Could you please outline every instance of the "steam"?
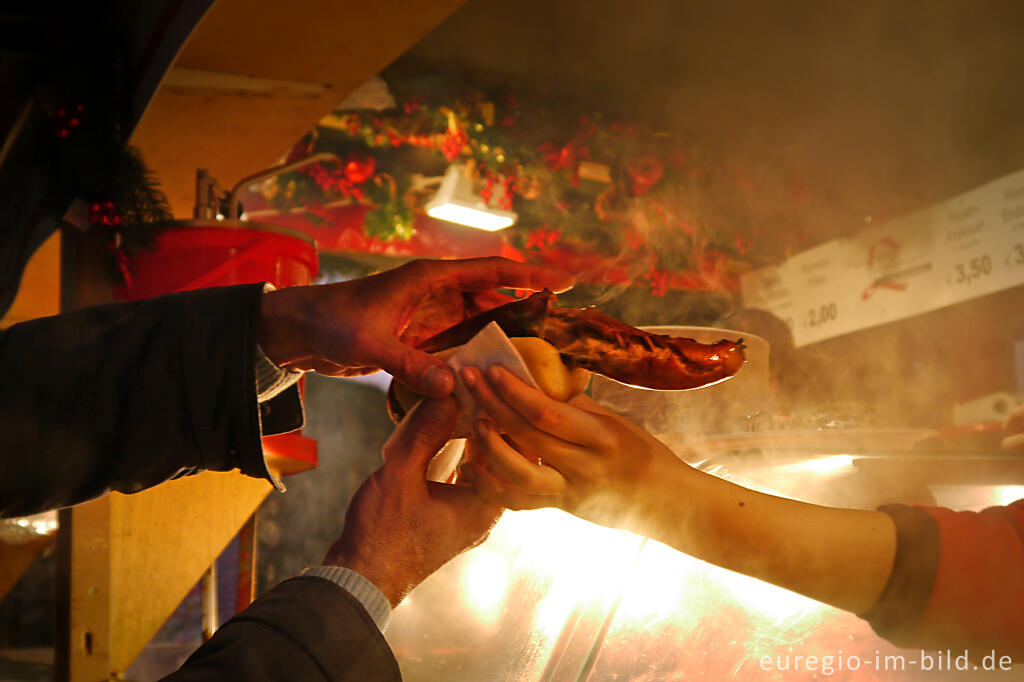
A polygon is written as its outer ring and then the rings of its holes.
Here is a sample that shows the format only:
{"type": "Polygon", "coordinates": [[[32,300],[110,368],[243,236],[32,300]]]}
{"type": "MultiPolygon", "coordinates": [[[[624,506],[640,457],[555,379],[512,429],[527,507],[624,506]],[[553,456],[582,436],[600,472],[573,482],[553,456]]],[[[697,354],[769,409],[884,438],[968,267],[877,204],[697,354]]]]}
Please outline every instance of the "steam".
{"type": "MultiPolygon", "coordinates": [[[[497,88],[574,99],[608,115],[651,122],[686,142],[688,167],[697,175],[692,185],[678,188],[681,202],[672,210],[689,212],[700,225],[739,225],[753,246],[752,265],[764,254],[775,260],[936,203],[1019,169],[1024,153],[1024,90],[1018,86],[1024,60],[1015,26],[1024,24],[1024,4],[946,0],[926,5],[858,2],[720,3],[602,3],[530,0],[512,4],[475,0],[467,4],[391,68],[451,74],[497,88]]],[[[950,366],[977,351],[943,335],[957,320],[940,312],[797,349],[779,320],[757,319],[728,300],[669,294],[655,301],[642,287],[609,284],[560,296],[565,305],[599,304],[605,312],[634,325],[667,324],[714,325],[762,335],[771,343],[771,382],[765,412],[781,417],[759,427],[777,430],[935,428],[952,423],[951,405],[1001,385],[1009,391],[1013,376],[979,378],[950,366]]],[[[705,436],[716,429],[695,412],[660,432],[705,436]]],[[[969,319],[993,328],[1001,324],[997,308],[969,319]]],[[[726,405],[711,388],[698,390],[714,411],[726,405]]],[[[664,414],[652,410],[644,419],[664,422],[664,414]]],[[[644,395],[630,413],[643,413],[644,395]]]]}

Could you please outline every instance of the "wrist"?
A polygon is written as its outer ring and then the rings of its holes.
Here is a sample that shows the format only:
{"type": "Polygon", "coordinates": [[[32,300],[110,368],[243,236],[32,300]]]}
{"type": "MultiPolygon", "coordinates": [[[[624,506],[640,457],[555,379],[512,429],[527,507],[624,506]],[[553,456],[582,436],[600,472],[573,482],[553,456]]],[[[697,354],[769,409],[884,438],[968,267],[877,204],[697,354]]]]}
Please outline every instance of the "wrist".
{"type": "Polygon", "coordinates": [[[403,562],[366,558],[356,552],[350,553],[339,547],[339,543],[335,543],[326,554],[322,562],[323,566],[334,566],[349,569],[358,573],[369,581],[384,595],[391,607],[395,608],[416,585],[419,581],[411,579],[407,576],[403,576],[400,567],[403,562]]]}
{"type": "Polygon", "coordinates": [[[307,369],[312,353],[306,342],[309,314],[309,298],[306,294],[307,287],[292,287],[263,293],[260,304],[260,312],[257,335],[259,345],[266,357],[279,368],[290,370],[307,369]]]}

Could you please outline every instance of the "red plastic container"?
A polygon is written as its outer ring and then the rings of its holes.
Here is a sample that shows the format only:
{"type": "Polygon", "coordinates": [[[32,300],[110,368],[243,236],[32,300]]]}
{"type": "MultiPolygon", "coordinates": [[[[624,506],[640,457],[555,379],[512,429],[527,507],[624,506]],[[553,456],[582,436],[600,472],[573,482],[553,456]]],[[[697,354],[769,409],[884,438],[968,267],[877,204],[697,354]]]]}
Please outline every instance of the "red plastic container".
{"type": "MultiPolygon", "coordinates": [[[[120,300],[137,300],[174,292],[210,287],[267,281],[276,287],[308,285],[319,268],[315,241],[301,233],[272,224],[226,220],[195,220],[182,222],[158,234],[154,251],[143,251],[133,258],[133,282],[115,288],[115,297],[120,300]]],[[[264,451],[272,468],[284,475],[307,470],[317,466],[317,442],[296,432],[263,438],[264,451]]]]}

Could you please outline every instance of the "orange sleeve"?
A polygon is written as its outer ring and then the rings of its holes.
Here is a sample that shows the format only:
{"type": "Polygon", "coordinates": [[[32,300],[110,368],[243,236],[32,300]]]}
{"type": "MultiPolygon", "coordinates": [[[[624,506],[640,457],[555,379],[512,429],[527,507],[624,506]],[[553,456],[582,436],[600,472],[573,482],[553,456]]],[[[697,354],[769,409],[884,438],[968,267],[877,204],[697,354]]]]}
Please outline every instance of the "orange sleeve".
{"type": "Polygon", "coordinates": [[[895,505],[881,508],[896,522],[898,539],[896,558],[891,576],[880,600],[868,613],[863,614],[878,634],[900,646],[934,649],[968,649],[980,655],[991,652],[1024,658],[1024,499],[1007,506],[989,508],[979,512],[955,512],[947,509],[910,507],[895,505]]]}

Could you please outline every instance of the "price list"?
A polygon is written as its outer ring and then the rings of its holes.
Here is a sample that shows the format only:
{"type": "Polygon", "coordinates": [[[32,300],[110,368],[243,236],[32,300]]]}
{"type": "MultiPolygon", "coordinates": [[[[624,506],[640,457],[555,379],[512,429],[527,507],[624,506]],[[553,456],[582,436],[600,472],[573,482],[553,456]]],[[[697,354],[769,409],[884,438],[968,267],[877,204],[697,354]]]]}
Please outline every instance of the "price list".
{"type": "Polygon", "coordinates": [[[797,345],[803,345],[918,314],[1024,284],[1024,170],[937,205],[880,226],[870,227],[851,237],[827,243],[790,258],[782,264],[746,273],[742,282],[745,305],[770,310],[791,325],[797,345]]]}

